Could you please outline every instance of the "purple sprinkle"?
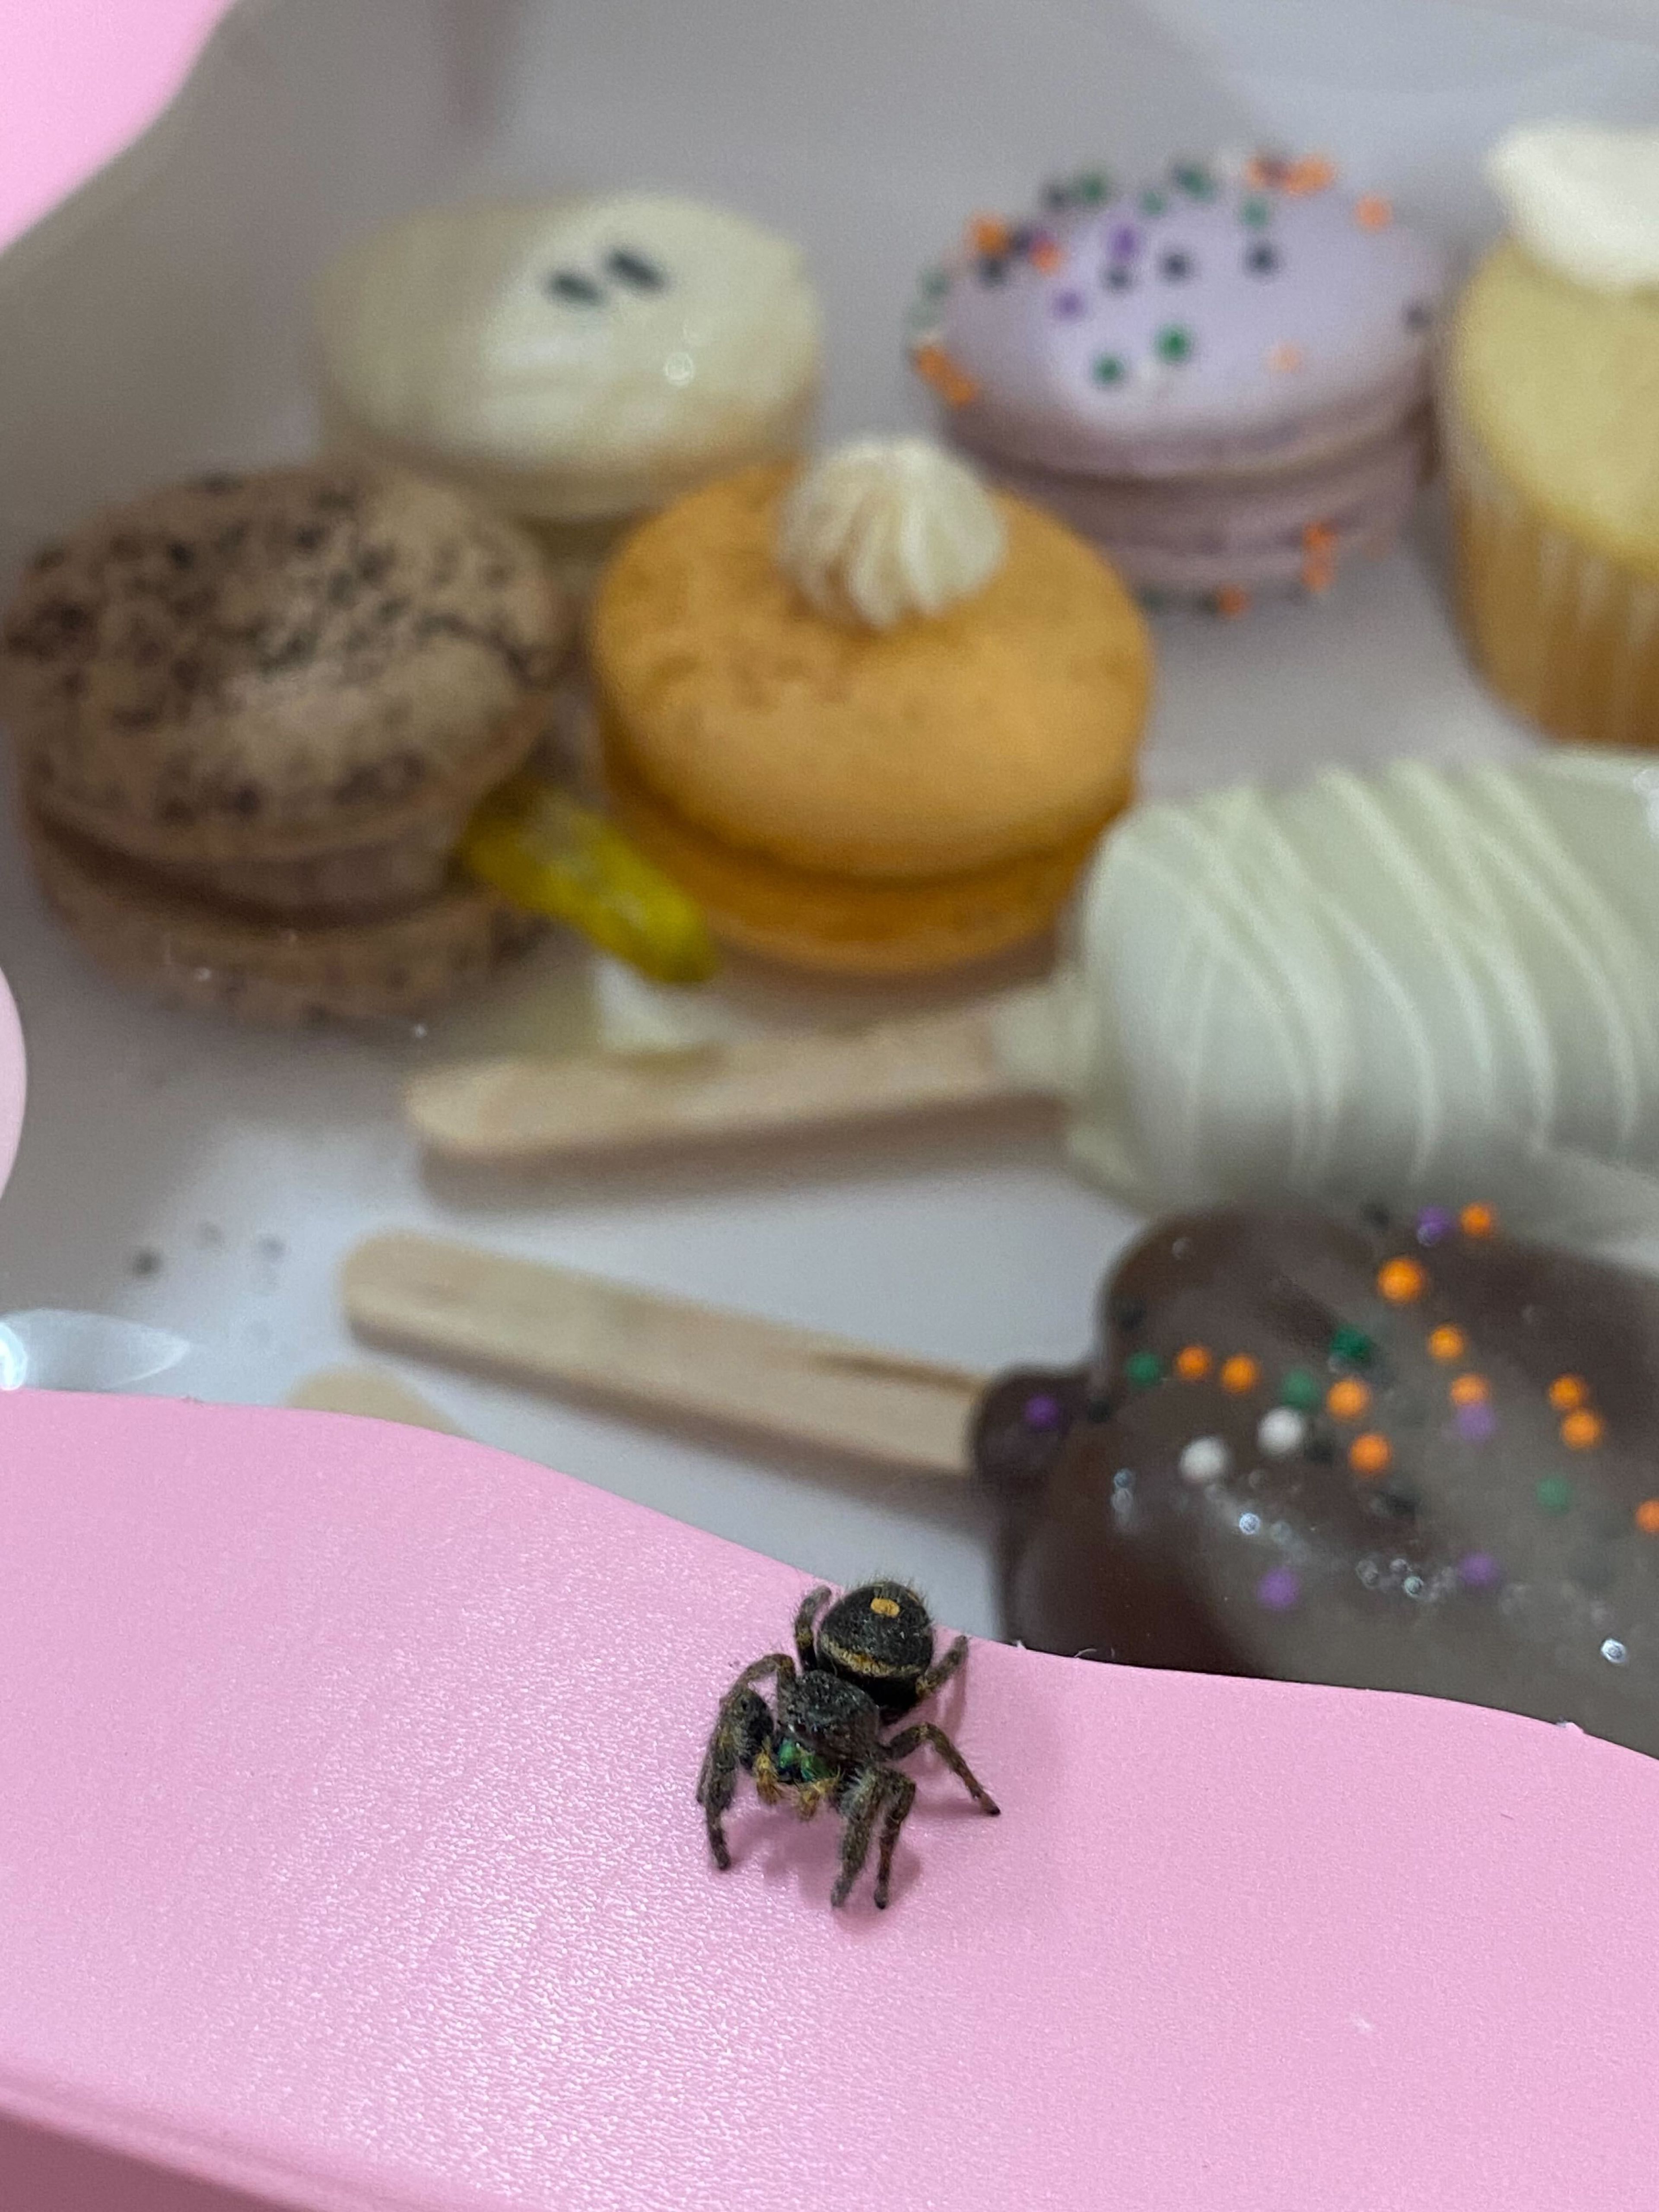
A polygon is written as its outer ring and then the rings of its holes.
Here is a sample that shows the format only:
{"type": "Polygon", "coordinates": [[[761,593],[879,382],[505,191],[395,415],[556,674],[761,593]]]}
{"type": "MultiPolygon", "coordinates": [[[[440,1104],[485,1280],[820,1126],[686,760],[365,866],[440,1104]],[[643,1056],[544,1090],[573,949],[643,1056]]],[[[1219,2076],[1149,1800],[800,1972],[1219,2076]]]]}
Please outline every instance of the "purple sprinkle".
{"type": "Polygon", "coordinates": [[[1457,1407],[1455,1417],[1455,1427],[1460,1438],[1470,1443],[1482,1443],[1491,1440],[1497,1430],[1497,1419],[1491,1407],[1483,1401],[1457,1407]]]}
{"type": "Polygon", "coordinates": [[[1141,251],[1142,240],[1140,232],[1134,226],[1119,226],[1109,234],[1109,249],[1114,257],[1128,258],[1137,255],[1141,251]]]}
{"type": "Polygon", "coordinates": [[[1052,1430],[1060,1426],[1063,1419],[1063,1410],[1059,1401],[1052,1395],[1038,1395],[1026,1401],[1023,1412],[1023,1421],[1027,1427],[1041,1430],[1052,1430]]]}
{"type": "Polygon", "coordinates": [[[1300,1579],[1293,1571],[1286,1567],[1279,1567],[1271,1571],[1262,1577],[1257,1586],[1256,1595],[1259,1603],[1266,1608],[1276,1612],[1288,1611],[1295,1607],[1301,1595],[1300,1579]]]}
{"type": "Polygon", "coordinates": [[[1084,313],[1086,305],[1083,294],[1074,289],[1066,289],[1056,295],[1052,302],[1052,312],[1058,317],[1073,319],[1084,313]]]}
{"type": "Polygon", "coordinates": [[[1459,1561],[1456,1571],[1460,1581],[1465,1588],[1471,1589],[1490,1589],[1497,1587],[1502,1580],[1501,1571],[1497,1559],[1489,1553],[1478,1552],[1467,1554],[1459,1561]]]}
{"type": "Polygon", "coordinates": [[[1455,1225],[1455,1217],[1448,1209],[1431,1206],[1422,1210],[1418,1216],[1416,1234],[1420,1245],[1431,1246],[1443,1241],[1452,1234],[1455,1225]]]}

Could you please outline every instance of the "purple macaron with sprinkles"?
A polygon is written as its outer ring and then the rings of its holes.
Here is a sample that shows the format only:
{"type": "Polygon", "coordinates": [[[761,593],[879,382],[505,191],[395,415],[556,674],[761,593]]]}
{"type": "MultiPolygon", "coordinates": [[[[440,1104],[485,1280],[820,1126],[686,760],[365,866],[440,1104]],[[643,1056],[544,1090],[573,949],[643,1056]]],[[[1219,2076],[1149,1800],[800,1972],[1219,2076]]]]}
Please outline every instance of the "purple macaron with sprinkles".
{"type": "Polygon", "coordinates": [[[942,402],[949,434],[1010,489],[1046,505],[1097,544],[1138,588],[1238,611],[1258,592],[1326,590],[1347,557],[1385,550],[1408,515],[1430,465],[1430,346],[1449,276],[1442,255],[1378,194],[1349,195],[1328,160],[1257,155],[1175,162],[1157,184],[1128,187],[1097,169],[1050,185],[1030,219],[975,218],[957,251],[924,276],[909,326],[911,362],[942,402]]]}

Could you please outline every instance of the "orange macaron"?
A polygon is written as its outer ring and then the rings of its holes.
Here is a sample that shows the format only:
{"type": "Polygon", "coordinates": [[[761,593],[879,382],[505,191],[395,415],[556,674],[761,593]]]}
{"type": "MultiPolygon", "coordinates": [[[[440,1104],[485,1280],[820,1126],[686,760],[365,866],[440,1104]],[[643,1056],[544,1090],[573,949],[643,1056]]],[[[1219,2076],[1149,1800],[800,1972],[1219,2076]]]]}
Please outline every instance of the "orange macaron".
{"type": "Polygon", "coordinates": [[[1082,540],[1032,506],[986,491],[964,465],[920,439],[845,447],[805,469],[750,468],[696,492],[637,529],[603,575],[591,612],[589,639],[608,780],[617,811],[637,841],[702,903],[715,932],[732,945],[805,967],[850,975],[921,973],[996,953],[1044,930],[1065,901],[1101,829],[1127,804],[1152,684],[1152,648],[1139,613],[1112,569],[1082,540]]]}

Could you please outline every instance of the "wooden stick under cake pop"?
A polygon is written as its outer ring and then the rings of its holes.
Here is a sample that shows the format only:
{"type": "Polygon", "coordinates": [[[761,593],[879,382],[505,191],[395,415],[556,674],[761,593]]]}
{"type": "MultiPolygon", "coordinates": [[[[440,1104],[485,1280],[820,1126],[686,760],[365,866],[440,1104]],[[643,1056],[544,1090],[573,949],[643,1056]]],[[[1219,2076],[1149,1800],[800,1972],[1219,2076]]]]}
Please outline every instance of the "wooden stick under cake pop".
{"type": "Polygon", "coordinates": [[[1013,1023],[1027,1011],[1039,1024],[1046,991],[1018,994],[975,1007],[847,1030],[702,1044],[681,1050],[603,1051],[561,1058],[511,1058],[463,1064],[417,1076],[406,1088],[405,1111],[425,1145],[441,1156],[478,1163],[524,1164],[665,1145],[814,1129],[951,1109],[988,1108],[1057,1097],[1058,1086],[1036,1054],[1012,1051],[1013,1023]]]}
{"type": "Polygon", "coordinates": [[[600,1278],[409,1233],[371,1238],[347,1259],[342,1285],[347,1318],[359,1336],[388,1349],[496,1373],[538,1388],[571,1390],[670,1419],[711,1421],[770,1442],[841,1455],[919,1474],[962,1476],[969,1471],[968,1425],[987,1378],[969,1370],[884,1352],[833,1335],[789,1328],[615,1284],[600,1278]]]}

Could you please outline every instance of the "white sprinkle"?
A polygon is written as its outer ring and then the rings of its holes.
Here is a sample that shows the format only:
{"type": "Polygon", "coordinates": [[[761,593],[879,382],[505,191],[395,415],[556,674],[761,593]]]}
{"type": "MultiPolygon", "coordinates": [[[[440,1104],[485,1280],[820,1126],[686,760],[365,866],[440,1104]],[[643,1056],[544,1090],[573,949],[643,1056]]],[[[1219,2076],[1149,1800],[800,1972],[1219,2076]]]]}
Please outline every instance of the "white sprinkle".
{"type": "Polygon", "coordinates": [[[1262,1419],[1258,1430],[1258,1443],[1263,1452],[1273,1457],[1288,1456],[1302,1449],[1307,1432],[1307,1423],[1304,1415],[1292,1408],[1281,1407],[1269,1411],[1262,1419]]]}
{"type": "Polygon", "coordinates": [[[1177,1467],[1182,1478],[1190,1483],[1200,1486],[1218,1480],[1227,1474],[1231,1463],[1231,1454],[1224,1441],[1221,1437],[1211,1436],[1196,1438],[1188,1444],[1180,1455],[1177,1467]]]}
{"type": "Polygon", "coordinates": [[[1627,1663],[1628,1655],[1626,1646],[1616,1638],[1608,1638],[1601,1645],[1601,1655],[1609,1664],[1622,1665],[1627,1663]]]}
{"type": "Polygon", "coordinates": [[[1260,1515],[1253,1511],[1247,1511],[1239,1516],[1238,1526],[1241,1533],[1248,1536],[1254,1536],[1260,1534],[1262,1525],[1260,1515]]]}

